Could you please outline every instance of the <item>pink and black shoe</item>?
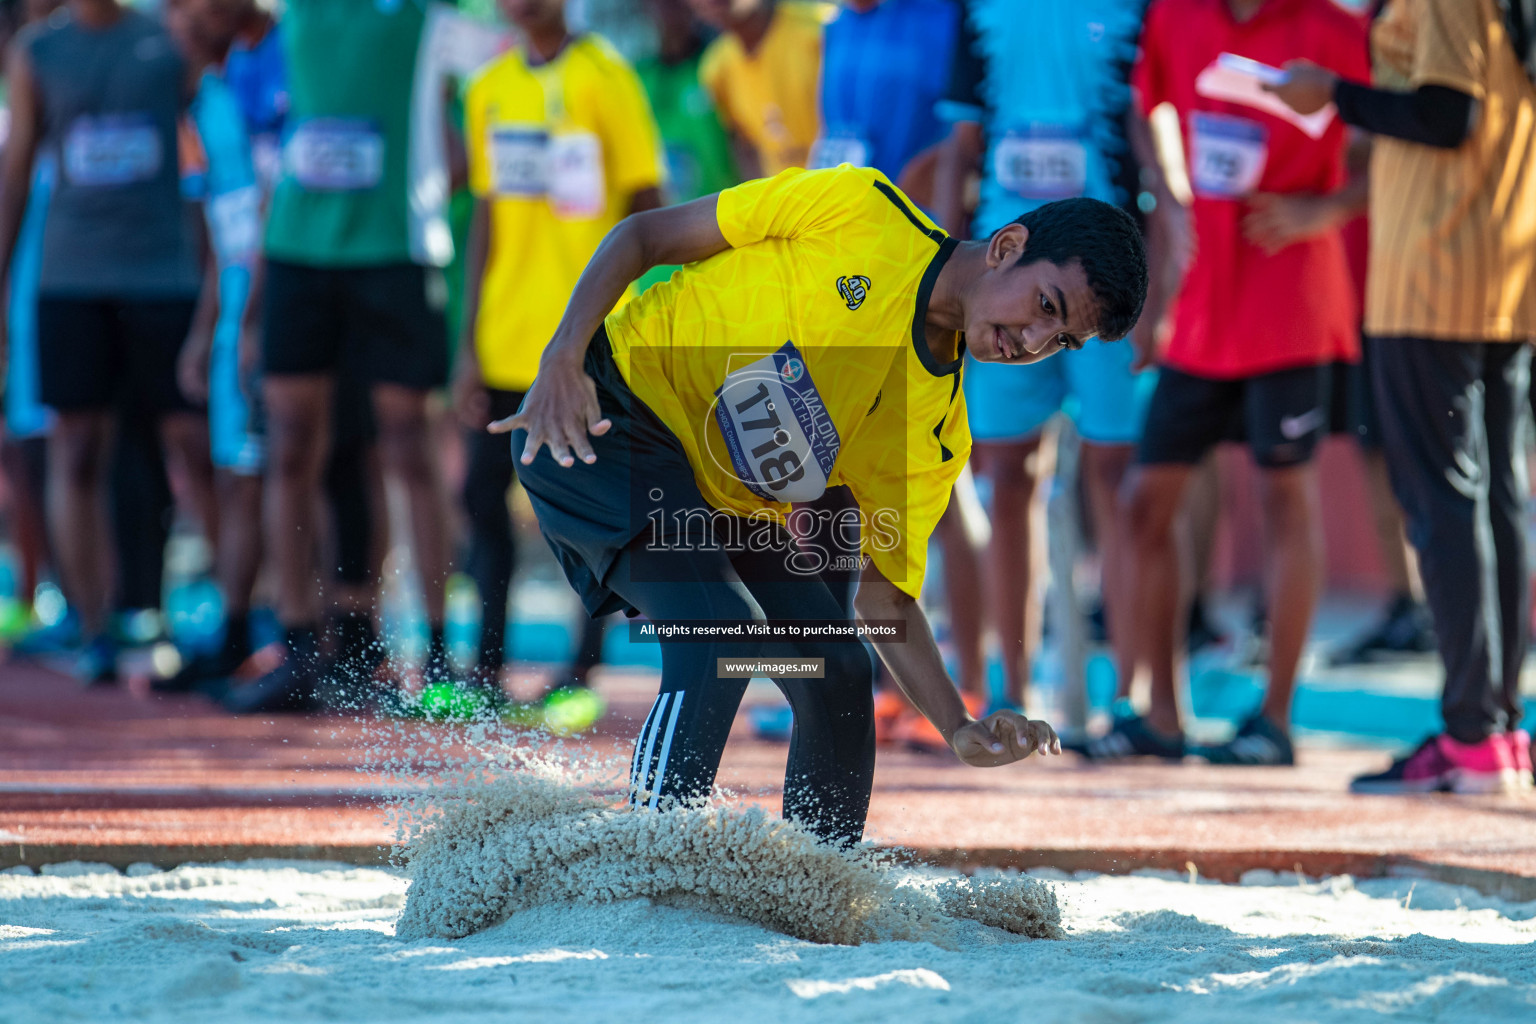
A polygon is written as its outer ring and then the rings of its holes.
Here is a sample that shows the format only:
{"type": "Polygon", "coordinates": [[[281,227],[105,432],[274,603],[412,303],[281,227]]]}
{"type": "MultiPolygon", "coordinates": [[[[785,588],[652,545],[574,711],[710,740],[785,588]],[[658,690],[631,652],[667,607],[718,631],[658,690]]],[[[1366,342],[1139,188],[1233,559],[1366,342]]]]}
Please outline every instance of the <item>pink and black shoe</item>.
{"type": "Polygon", "coordinates": [[[1536,774],[1533,774],[1533,765],[1531,751],[1531,734],[1523,729],[1516,729],[1504,735],[1510,749],[1520,789],[1528,790],[1536,786],[1536,774]]]}
{"type": "Polygon", "coordinates": [[[1443,733],[1427,740],[1411,754],[1394,762],[1385,772],[1357,777],[1351,784],[1351,792],[1371,794],[1447,792],[1462,794],[1507,794],[1520,792],[1520,784],[1511,743],[1501,734],[1492,735],[1479,743],[1464,744],[1443,733]]]}

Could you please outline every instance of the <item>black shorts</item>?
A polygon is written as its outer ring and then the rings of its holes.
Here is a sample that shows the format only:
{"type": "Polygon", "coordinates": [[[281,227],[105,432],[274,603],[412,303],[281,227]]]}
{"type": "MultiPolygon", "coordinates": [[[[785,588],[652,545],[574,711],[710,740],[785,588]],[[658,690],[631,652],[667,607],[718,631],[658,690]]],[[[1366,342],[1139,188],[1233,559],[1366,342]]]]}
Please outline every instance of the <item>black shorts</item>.
{"type": "MultiPolygon", "coordinates": [[[[516,467],[544,535],[589,614],[594,618],[617,611],[633,614],[631,604],[609,587],[609,574],[623,550],[648,530],[657,542],[701,544],[715,527],[682,444],[643,401],[633,394],[614,363],[606,332],[601,327],[588,346],[583,369],[593,378],[602,414],[614,424],[605,434],[588,438],[597,457],[596,463],[560,467],[544,446],[530,465],[516,467]]],[[[518,430],[509,434],[510,450],[520,456],[526,442],[526,431],[518,430]]]]}
{"type": "Polygon", "coordinates": [[[1200,462],[1211,448],[1224,441],[1247,442],[1259,466],[1277,469],[1309,462],[1319,440],[1329,426],[1331,365],[1325,364],[1230,380],[1204,378],[1166,367],[1162,369],[1152,398],[1138,455],[1141,464],[1194,464],[1200,462]]]}
{"type": "Polygon", "coordinates": [[[44,295],[38,298],[38,347],[41,402],[60,411],[97,411],[123,405],[147,415],[194,409],[177,386],[176,362],[191,326],[196,304],[195,298],[141,299],[82,298],[44,295]]]}
{"type": "Polygon", "coordinates": [[[391,383],[424,391],[445,385],[448,371],[448,347],[444,309],[446,296],[440,272],[413,264],[336,268],[307,266],[268,260],[263,301],[264,372],[273,376],[330,373],[355,367],[368,383],[391,383]]]}

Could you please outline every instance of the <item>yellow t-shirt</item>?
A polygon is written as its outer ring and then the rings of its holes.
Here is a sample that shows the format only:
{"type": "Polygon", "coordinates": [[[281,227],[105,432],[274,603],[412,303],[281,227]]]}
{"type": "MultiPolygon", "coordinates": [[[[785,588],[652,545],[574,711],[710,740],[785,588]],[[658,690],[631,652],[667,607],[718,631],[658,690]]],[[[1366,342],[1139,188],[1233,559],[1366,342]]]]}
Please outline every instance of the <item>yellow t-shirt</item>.
{"type": "Polygon", "coordinates": [[[703,496],[713,507],[740,515],[785,515],[789,502],[812,501],[831,485],[848,484],[861,507],[861,550],[892,583],[915,597],[923,580],[927,543],[971,448],[960,380],[961,359],[940,365],[925,341],[925,316],[933,284],[956,245],[876,170],[845,166],[816,172],[793,169],[719,193],[717,220],[730,249],[684,268],[608,317],[606,325],[616,364],[631,388],[682,442],[703,496]]]}
{"type": "Polygon", "coordinates": [[[534,379],[540,355],[556,327],[579,276],[601,239],[627,212],[631,195],[664,181],[662,148],[651,110],[633,70],[602,37],[588,34],[570,42],[552,62],[530,67],[521,51],[513,50],[483,68],[468,85],[465,97],[465,126],[471,191],[490,202],[491,234],[476,326],[476,345],[486,385],[505,390],[526,390],[534,379]]]}
{"type": "Polygon", "coordinates": [[[700,65],[699,78],[712,95],[722,124],[748,139],[758,152],[764,175],[771,176],[786,168],[806,165],[811,145],[819,134],[819,89],[823,28],[827,15],[826,5],[783,1],[777,4],[768,31],[756,52],[748,55],[735,35],[723,33],[707,47],[700,65]]]}

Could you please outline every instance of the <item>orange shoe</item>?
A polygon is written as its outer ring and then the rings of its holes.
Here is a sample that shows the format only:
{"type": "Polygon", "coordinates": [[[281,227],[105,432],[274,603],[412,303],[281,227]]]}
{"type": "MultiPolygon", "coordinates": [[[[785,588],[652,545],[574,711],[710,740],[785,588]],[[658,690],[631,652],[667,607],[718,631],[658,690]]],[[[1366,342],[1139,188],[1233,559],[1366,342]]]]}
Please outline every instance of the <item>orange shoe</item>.
{"type": "MultiPolygon", "coordinates": [[[[925,751],[934,752],[949,751],[949,745],[935,726],[914,710],[903,716],[892,731],[896,742],[925,751]]],[[[969,694],[962,694],[962,700],[972,716],[978,718],[985,712],[985,699],[969,694]]]]}
{"type": "Polygon", "coordinates": [[[904,715],[913,713],[911,706],[901,694],[892,690],[881,690],[874,694],[874,714],[875,732],[877,745],[887,745],[898,742],[894,733],[895,728],[904,715]]]}

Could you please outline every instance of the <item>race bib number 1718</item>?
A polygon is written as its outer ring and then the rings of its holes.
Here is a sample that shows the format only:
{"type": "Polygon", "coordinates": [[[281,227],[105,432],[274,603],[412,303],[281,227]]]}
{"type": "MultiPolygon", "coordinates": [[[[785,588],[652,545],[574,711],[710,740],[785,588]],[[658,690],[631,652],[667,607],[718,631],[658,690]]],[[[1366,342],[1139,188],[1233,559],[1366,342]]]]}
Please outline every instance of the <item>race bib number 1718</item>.
{"type": "Polygon", "coordinates": [[[737,478],[759,498],[777,502],[806,502],[822,496],[840,448],[839,434],[794,342],[786,342],[780,349],[728,374],[716,393],[715,415],[737,478]]]}

